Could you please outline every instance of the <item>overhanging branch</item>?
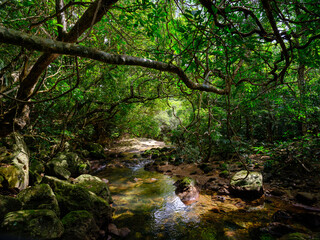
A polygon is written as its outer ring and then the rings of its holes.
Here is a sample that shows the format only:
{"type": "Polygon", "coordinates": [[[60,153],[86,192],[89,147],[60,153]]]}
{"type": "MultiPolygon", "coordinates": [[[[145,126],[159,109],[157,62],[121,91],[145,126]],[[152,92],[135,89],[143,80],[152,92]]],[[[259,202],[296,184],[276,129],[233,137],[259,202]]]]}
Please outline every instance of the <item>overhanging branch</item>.
{"type": "Polygon", "coordinates": [[[176,74],[184,82],[188,88],[201,91],[212,92],[217,94],[224,95],[229,93],[230,86],[227,86],[226,89],[222,89],[211,86],[196,83],[190,80],[184,71],[179,67],[175,65],[143,58],[124,55],[111,54],[95,49],[73,44],[35,36],[31,36],[22,32],[11,29],[0,27],[0,43],[12,44],[13,45],[22,46],[26,48],[48,53],[53,54],[59,54],[83,57],[92,59],[109,64],[121,65],[138,66],[176,74]]]}

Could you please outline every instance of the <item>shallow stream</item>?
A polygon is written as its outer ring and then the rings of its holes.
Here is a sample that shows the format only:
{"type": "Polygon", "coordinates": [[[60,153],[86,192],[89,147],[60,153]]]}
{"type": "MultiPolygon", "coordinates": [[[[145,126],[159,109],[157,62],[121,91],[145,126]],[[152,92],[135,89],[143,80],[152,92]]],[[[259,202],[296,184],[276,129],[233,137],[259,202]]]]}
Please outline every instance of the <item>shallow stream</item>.
{"type": "Polygon", "coordinates": [[[188,206],[184,205],[174,192],[175,188],[173,185],[175,179],[161,173],[145,171],[143,167],[147,160],[141,160],[141,162],[130,165],[126,167],[116,168],[107,168],[98,174],[98,176],[109,180],[111,193],[113,198],[115,211],[114,215],[115,223],[118,227],[127,227],[132,231],[126,239],[221,239],[226,239],[230,237],[233,239],[249,239],[248,228],[268,220],[274,212],[276,206],[266,204],[249,208],[242,212],[238,210],[237,204],[239,205],[244,204],[235,199],[232,203],[226,199],[223,201],[213,201],[210,195],[201,194],[199,201],[188,206]],[[214,211],[218,208],[219,212],[214,211]]]}
{"type": "MultiPolygon", "coordinates": [[[[202,192],[199,201],[187,206],[175,195],[175,188],[173,184],[176,179],[164,174],[144,170],[144,165],[152,160],[144,159],[133,154],[142,149],[126,150],[129,155],[125,158],[114,159],[115,163],[120,163],[118,167],[107,167],[96,175],[109,180],[109,185],[113,200],[114,216],[114,222],[118,228],[127,227],[132,231],[125,239],[155,239],[178,240],[183,239],[187,240],[192,239],[200,240],[229,239],[257,239],[249,235],[251,230],[260,226],[264,226],[272,221],[272,216],[276,211],[286,209],[287,203],[278,198],[268,197],[259,202],[245,202],[240,199],[227,196],[208,195],[202,192]]],[[[304,227],[297,225],[294,229],[299,229],[303,232],[307,231],[304,227]]]]}

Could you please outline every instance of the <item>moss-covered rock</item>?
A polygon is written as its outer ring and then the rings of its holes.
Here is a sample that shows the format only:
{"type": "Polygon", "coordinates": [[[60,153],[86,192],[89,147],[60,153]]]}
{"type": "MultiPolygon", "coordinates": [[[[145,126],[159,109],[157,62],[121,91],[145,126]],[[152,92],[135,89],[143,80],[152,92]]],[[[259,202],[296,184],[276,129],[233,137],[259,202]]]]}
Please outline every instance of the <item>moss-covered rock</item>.
{"type": "Polygon", "coordinates": [[[47,174],[66,180],[70,178],[71,173],[68,169],[68,165],[67,160],[63,158],[59,159],[55,158],[47,163],[46,168],[47,166],[46,172],[47,174]]]}
{"type": "Polygon", "coordinates": [[[264,192],[263,187],[263,178],[261,173],[259,172],[249,172],[249,174],[246,170],[242,170],[242,171],[237,172],[232,178],[230,182],[229,189],[230,193],[236,196],[249,199],[254,199],[258,198],[262,196],[264,192]]]}
{"type": "Polygon", "coordinates": [[[13,188],[17,188],[21,190],[26,188],[29,183],[29,155],[30,157],[29,151],[21,135],[15,132],[9,137],[9,141],[11,145],[11,149],[12,153],[5,158],[6,164],[0,166],[0,174],[1,178],[0,187],[13,188]]]}
{"type": "Polygon", "coordinates": [[[67,177],[69,173],[74,177],[79,175],[80,174],[87,173],[90,169],[90,163],[86,160],[81,159],[77,153],[71,152],[61,152],[53,159],[48,164],[52,164],[54,168],[53,167],[54,172],[53,173],[49,173],[49,175],[53,175],[58,177],[62,179],[67,179],[67,177]],[[61,174],[61,177],[57,176],[61,174]]]}
{"type": "Polygon", "coordinates": [[[20,192],[17,197],[22,203],[22,207],[24,210],[33,209],[49,209],[53,211],[59,216],[60,213],[57,199],[51,188],[48,184],[41,184],[33,187],[28,188],[20,192]]]}
{"type": "Polygon", "coordinates": [[[59,237],[63,234],[64,228],[62,223],[53,211],[45,209],[39,210],[24,210],[12,212],[8,213],[5,217],[1,227],[4,232],[13,234],[18,237],[30,237],[38,239],[54,239],[59,237]]]}
{"type": "Polygon", "coordinates": [[[109,202],[103,199],[92,192],[83,187],[70,183],[66,181],[60,180],[54,177],[46,176],[43,180],[44,182],[49,184],[53,190],[57,198],[59,204],[61,217],[64,216],[68,213],[72,211],[82,210],[86,210],[92,213],[98,226],[101,227],[110,222],[112,214],[112,209],[109,204],[109,202]]]}
{"type": "Polygon", "coordinates": [[[43,163],[40,161],[34,159],[30,161],[29,176],[29,181],[30,185],[34,185],[39,184],[42,180],[42,175],[45,171],[45,167],[43,163]]]}
{"type": "Polygon", "coordinates": [[[75,183],[77,183],[77,185],[81,186],[96,194],[98,196],[106,200],[110,203],[112,203],[112,200],[110,191],[108,185],[104,182],[98,177],[87,174],[84,174],[75,179],[75,183]]]}
{"type": "Polygon", "coordinates": [[[198,201],[200,195],[198,190],[195,186],[195,182],[193,179],[186,177],[182,179],[175,182],[174,184],[176,187],[176,188],[175,192],[184,204],[188,205],[194,202],[198,201]]]}
{"type": "Polygon", "coordinates": [[[63,225],[65,230],[63,235],[62,235],[61,239],[66,240],[72,239],[75,240],[93,240],[98,238],[99,234],[99,228],[96,223],[92,214],[87,211],[83,210],[78,210],[80,211],[73,211],[67,214],[62,220],[63,225]]]}
{"type": "Polygon", "coordinates": [[[22,206],[22,204],[20,200],[19,199],[8,196],[6,196],[0,195],[0,221],[1,223],[3,219],[6,214],[10,212],[15,211],[21,210],[22,206]]]}

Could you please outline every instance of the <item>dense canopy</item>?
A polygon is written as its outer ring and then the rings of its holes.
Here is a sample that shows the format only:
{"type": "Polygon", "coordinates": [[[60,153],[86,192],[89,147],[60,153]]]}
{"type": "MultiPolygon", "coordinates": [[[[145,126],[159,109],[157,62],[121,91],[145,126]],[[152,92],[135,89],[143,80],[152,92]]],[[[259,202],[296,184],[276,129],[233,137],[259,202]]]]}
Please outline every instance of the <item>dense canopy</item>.
{"type": "Polygon", "coordinates": [[[118,136],[124,133],[155,137],[163,136],[170,137],[175,141],[186,138],[191,142],[196,141],[200,152],[207,152],[216,141],[231,138],[246,140],[280,140],[307,133],[318,134],[319,118],[318,98],[319,44],[320,33],[319,28],[320,12],[319,3],[312,1],[224,1],[184,1],[140,0],[52,1],[32,0],[24,1],[8,0],[1,2],[0,14],[1,70],[1,135],[5,136],[14,130],[22,130],[35,134],[43,132],[48,136],[68,133],[72,139],[84,133],[96,138],[118,136]]]}

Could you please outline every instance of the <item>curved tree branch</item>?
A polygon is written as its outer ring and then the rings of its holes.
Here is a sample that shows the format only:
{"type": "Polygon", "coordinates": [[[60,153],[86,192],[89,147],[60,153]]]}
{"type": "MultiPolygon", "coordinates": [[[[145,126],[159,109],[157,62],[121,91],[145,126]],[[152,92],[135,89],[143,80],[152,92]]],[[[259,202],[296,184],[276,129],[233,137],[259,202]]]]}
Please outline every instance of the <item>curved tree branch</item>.
{"type": "Polygon", "coordinates": [[[60,54],[83,57],[92,59],[109,64],[121,65],[138,66],[176,74],[184,82],[188,88],[201,91],[212,92],[222,95],[228,94],[230,88],[228,85],[225,90],[212,86],[196,83],[189,79],[185,72],[179,67],[175,65],[143,58],[124,55],[111,54],[95,49],[74,44],[33,36],[14,30],[0,27],[0,42],[10,44],[21,46],[26,47],[24,48],[45,52],[45,55],[55,55],[60,54]]]}

